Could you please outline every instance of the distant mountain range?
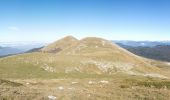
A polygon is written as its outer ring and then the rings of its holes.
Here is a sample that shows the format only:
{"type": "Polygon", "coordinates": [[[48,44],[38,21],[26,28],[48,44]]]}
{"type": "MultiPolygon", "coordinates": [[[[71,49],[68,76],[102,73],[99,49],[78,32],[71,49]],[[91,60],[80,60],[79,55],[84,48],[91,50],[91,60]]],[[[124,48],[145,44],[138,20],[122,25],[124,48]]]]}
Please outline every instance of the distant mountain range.
{"type": "MultiPolygon", "coordinates": [[[[137,56],[121,47],[111,41],[100,38],[94,37],[87,37],[79,40],[71,36],[67,36],[48,45],[44,47],[40,48],[36,48],[28,51],[30,53],[25,53],[13,56],[0,58],[0,87],[3,89],[0,89],[0,96],[11,97],[9,100],[22,100],[28,97],[28,100],[36,99],[37,100],[57,100],[61,99],[66,100],[157,100],[154,98],[152,99],[151,97],[163,97],[157,99],[162,100],[169,100],[170,78],[170,64],[166,62],[162,62],[154,60],[144,58],[144,57],[137,56]],[[163,96],[167,96],[168,99],[164,99],[163,96]],[[50,97],[56,97],[57,98],[51,99],[50,97]],[[68,97],[64,95],[68,93],[68,97]]],[[[8,100],[6,98],[3,100],[8,100]]]]}
{"type": "Polygon", "coordinates": [[[118,44],[118,45],[137,55],[152,59],[164,61],[166,61],[170,62],[170,45],[165,45],[167,44],[162,45],[150,46],[132,46],[126,45],[119,43],[118,44]]]}
{"type": "Polygon", "coordinates": [[[117,41],[112,41],[118,44],[122,44],[127,46],[136,47],[140,46],[143,47],[153,47],[159,45],[170,45],[170,41],[136,41],[124,40],[121,40],[117,41]]]}
{"type": "MultiPolygon", "coordinates": [[[[71,36],[67,36],[42,48],[31,49],[30,53],[24,53],[19,55],[3,58],[0,59],[0,63],[1,67],[0,72],[2,77],[16,77],[14,78],[22,77],[27,77],[38,78],[50,76],[56,77],[59,73],[63,73],[63,75],[70,74],[81,74],[86,75],[90,74],[103,75],[112,75],[117,73],[124,75],[124,74],[129,75],[145,76],[158,77],[164,78],[169,74],[157,65],[160,62],[158,62],[143,58],[144,57],[139,57],[122,48],[111,41],[106,40],[101,38],[93,37],[89,37],[79,40],[71,36]],[[14,71],[16,71],[16,73],[10,73],[14,71]],[[23,72],[23,70],[27,70],[23,72]]],[[[167,64],[161,64],[164,66],[167,64]]]]}
{"type": "Polygon", "coordinates": [[[16,48],[8,47],[0,47],[0,56],[3,56],[13,54],[17,54],[22,52],[22,51],[16,48]]]}
{"type": "Polygon", "coordinates": [[[0,57],[10,55],[22,53],[29,51],[35,48],[39,48],[46,45],[46,43],[36,42],[0,42],[0,57]]]}
{"type": "MultiPolygon", "coordinates": [[[[123,41],[112,41],[115,43],[131,52],[137,55],[152,59],[164,61],[169,61],[170,63],[170,41],[127,41],[121,40],[123,41]]],[[[22,53],[26,53],[35,52],[39,50],[44,47],[48,43],[32,42],[0,42],[0,55],[1,57],[9,55],[17,54],[22,53]]],[[[57,52],[64,47],[68,45],[58,42],[57,43],[59,44],[54,43],[49,45],[48,48],[44,48],[43,51],[53,52],[57,52]],[[62,48],[59,49],[57,48],[53,48],[57,45],[58,45],[62,48]],[[62,44],[64,45],[59,45],[62,44]],[[51,49],[52,48],[54,49],[51,49]]],[[[74,40],[71,42],[75,42],[74,40]]]]}

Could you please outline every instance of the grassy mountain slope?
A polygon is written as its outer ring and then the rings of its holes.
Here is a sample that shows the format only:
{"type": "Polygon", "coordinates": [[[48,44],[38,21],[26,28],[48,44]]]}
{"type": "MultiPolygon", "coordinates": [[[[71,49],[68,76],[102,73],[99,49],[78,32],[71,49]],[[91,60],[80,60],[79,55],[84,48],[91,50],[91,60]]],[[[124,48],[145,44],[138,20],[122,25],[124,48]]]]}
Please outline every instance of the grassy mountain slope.
{"type": "Polygon", "coordinates": [[[68,37],[65,37],[47,46],[41,49],[42,52],[56,53],[62,50],[66,49],[70,47],[79,41],[75,38],[71,36],[66,36],[68,37]]]}
{"type": "Polygon", "coordinates": [[[66,37],[36,52],[28,53],[17,55],[9,56],[4,58],[0,58],[0,99],[7,100],[62,100],[128,100],[170,100],[170,85],[169,75],[170,65],[163,62],[159,62],[137,56],[114,44],[109,41],[99,38],[89,37],[91,38],[85,38],[81,40],[77,40],[71,37],[66,37]],[[60,48],[60,50],[56,52],[56,48],[60,48]]]}
{"type": "Polygon", "coordinates": [[[24,54],[13,56],[8,57],[0,59],[0,67],[1,77],[26,77],[30,78],[35,77],[48,77],[52,76],[56,77],[58,73],[59,74],[70,74],[74,73],[85,74],[106,74],[125,73],[131,75],[153,76],[154,77],[164,77],[166,76],[162,70],[160,68],[149,63],[142,58],[135,55],[121,48],[115,44],[113,44],[109,41],[99,38],[86,38],[79,41],[70,36],[62,39],[46,47],[42,48],[42,52],[37,52],[24,54]],[[61,50],[60,51],[54,52],[54,48],[56,51],[56,48],[61,50]]]}

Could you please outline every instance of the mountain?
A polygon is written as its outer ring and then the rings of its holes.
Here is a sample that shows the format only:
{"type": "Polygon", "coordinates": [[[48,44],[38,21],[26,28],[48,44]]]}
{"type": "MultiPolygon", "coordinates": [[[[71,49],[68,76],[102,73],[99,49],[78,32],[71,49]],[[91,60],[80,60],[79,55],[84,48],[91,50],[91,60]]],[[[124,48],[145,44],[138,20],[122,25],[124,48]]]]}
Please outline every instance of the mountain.
{"type": "Polygon", "coordinates": [[[112,41],[118,44],[120,44],[133,47],[153,47],[159,45],[170,45],[170,41],[137,41],[123,40],[118,40],[120,41],[116,40],[118,41],[112,41]]]}
{"type": "Polygon", "coordinates": [[[68,37],[64,37],[64,38],[57,41],[51,44],[50,44],[47,46],[41,49],[42,52],[56,53],[63,50],[68,48],[72,46],[79,41],[75,38],[71,36],[66,36],[68,37]]]}
{"type": "MultiPolygon", "coordinates": [[[[10,68],[11,69],[17,67],[17,68],[22,66],[24,68],[22,65],[27,66],[33,66],[39,70],[43,71],[43,73],[48,72],[63,73],[76,73],[95,74],[108,74],[123,73],[131,75],[146,75],[150,73],[156,74],[160,75],[160,77],[165,75],[165,74],[162,70],[157,67],[152,65],[147,61],[143,58],[135,55],[124,49],[115,44],[110,41],[103,39],[94,37],[90,37],[82,39],[83,40],[78,40],[71,36],[66,37],[46,46],[39,51],[41,52],[36,52],[18,55],[5,58],[0,61],[1,66],[3,65],[10,68]],[[7,65],[3,63],[8,61],[8,66],[7,65]]],[[[6,72],[4,73],[10,72],[4,70],[3,73],[6,72]]],[[[12,76],[15,77],[15,75],[20,74],[18,73],[12,76]]],[[[28,78],[27,74],[24,73],[28,78]]],[[[32,72],[31,68],[29,70],[32,72]]]]}
{"type": "Polygon", "coordinates": [[[169,100],[170,79],[170,64],[149,59],[144,58],[136,55],[109,41],[101,38],[92,37],[88,37],[80,40],[78,40],[71,36],[68,36],[57,41],[42,48],[39,48],[35,50],[32,50],[33,52],[21,54],[0,58],[0,89],[0,98],[9,100],[13,99],[20,100],[26,99],[30,100],[45,100],[43,99],[52,100],[62,99],[67,100],[147,100],[156,100],[158,96],[159,100],[169,100]]]}
{"type": "Polygon", "coordinates": [[[148,58],[157,60],[166,61],[170,62],[170,45],[158,45],[150,47],[140,46],[135,46],[137,47],[120,44],[117,44],[120,45],[122,47],[135,54],[141,56],[148,58]]]}
{"type": "Polygon", "coordinates": [[[37,49],[46,45],[46,43],[36,42],[0,42],[0,56],[3,57],[9,56],[12,55],[20,54],[25,52],[29,52],[36,51],[32,49],[37,49]]]}
{"type": "Polygon", "coordinates": [[[0,56],[3,56],[8,55],[21,53],[22,51],[16,48],[8,47],[0,47],[0,56]]]}
{"type": "Polygon", "coordinates": [[[11,42],[0,42],[0,46],[5,47],[6,47],[16,48],[24,52],[29,50],[35,48],[41,47],[46,45],[49,43],[43,42],[29,41],[15,41],[11,42]]]}

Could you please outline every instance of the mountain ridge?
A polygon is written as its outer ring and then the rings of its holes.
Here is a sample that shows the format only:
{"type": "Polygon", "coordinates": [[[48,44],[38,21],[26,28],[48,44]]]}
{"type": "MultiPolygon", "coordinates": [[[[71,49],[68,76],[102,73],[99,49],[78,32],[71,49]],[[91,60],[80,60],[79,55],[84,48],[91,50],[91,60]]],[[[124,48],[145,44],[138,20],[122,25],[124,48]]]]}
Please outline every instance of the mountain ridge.
{"type": "Polygon", "coordinates": [[[52,43],[47,46],[46,46],[40,50],[43,52],[50,52],[48,53],[52,52],[50,53],[56,53],[64,49],[66,49],[75,44],[78,40],[72,36],[67,36],[63,38],[56,41],[52,43]]]}
{"type": "MultiPolygon", "coordinates": [[[[70,45],[62,50],[58,52],[54,52],[52,53],[57,53],[57,55],[62,55],[69,56],[67,55],[73,56],[77,55],[79,56],[92,58],[92,60],[90,59],[83,63],[88,65],[91,64],[95,66],[101,70],[106,70],[103,72],[111,72],[112,74],[112,71],[107,71],[109,70],[113,70],[114,68],[113,74],[115,70],[115,69],[119,72],[124,72],[128,74],[141,75],[147,74],[151,72],[161,72],[159,68],[155,67],[146,61],[145,61],[146,59],[136,55],[119,46],[111,41],[102,38],[94,37],[86,37],[80,40],[77,39],[72,36],[67,36],[51,44],[53,45],[57,44],[62,45],[62,43],[66,43],[66,45],[69,41],[66,40],[72,40],[76,43],[72,43],[71,41],[71,45],[70,45]],[[107,59],[106,61],[104,60],[107,59]]],[[[80,59],[80,66],[82,62],[80,59]]],[[[47,47],[51,45],[50,43],[47,47]]],[[[162,76],[163,78],[163,75],[159,75],[162,76]]]]}
{"type": "Polygon", "coordinates": [[[137,55],[151,59],[153,59],[161,61],[166,61],[170,62],[170,57],[169,59],[170,53],[170,45],[157,45],[152,47],[140,46],[135,47],[121,44],[119,43],[118,45],[127,50],[137,55]]]}
{"type": "Polygon", "coordinates": [[[36,66],[34,67],[38,69],[36,70],[40,70],[50,73],[71,73],[102,74],[107,74],[124,73],[130,75],[143,75],[141,76],[149,75],[155,77],[155,76],[159,76],[163,78],[166,76],[162,70],[158,67],[149,62],[150,61],[146,59],[135,55],[124,49],[115,44],[110,41],[100,38],[92,37],[84,38],[80,40],[78,40],[71,36],[67,36],[67,37],[60,39],[53,43],[48,45],[37,52],[22,54],[9,57],[6,57],[2,59],[0,59],[0,62],[1,66],[11,67],[12,68],[18,67],[20,68],[24,63],[24,66],[36,66]],[[8,61],[8,64],[4,63],[4,62],[8,61]],[[12,63],[17,62],[14,64],[12,63]]]}

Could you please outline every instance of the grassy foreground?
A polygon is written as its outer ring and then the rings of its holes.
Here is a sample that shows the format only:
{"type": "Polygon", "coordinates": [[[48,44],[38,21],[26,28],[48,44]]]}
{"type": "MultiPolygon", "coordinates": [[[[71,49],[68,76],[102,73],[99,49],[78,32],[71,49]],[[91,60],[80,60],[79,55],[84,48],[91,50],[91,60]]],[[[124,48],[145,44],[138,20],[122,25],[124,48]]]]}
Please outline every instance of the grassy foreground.
{"type": "Polygon", "coordinates": [[[119,74],[107,76],[108,75],[92,75],[76,76],[73,74],[71,75],[63,75],[57,78],[53,79],[35,79],[1,79],[0,82],[0,99],[3,100],[169,100],[170,98],[170,80],[164,79],[157,79],[148,77],[130,76],[119,74]]]}
{"type": "Polygon", "coordinates": [[[154,61],[137,56],[125,50],[109,41],[99,38],[86,38],[79,41],[71,37],[66,37],[36,52],[23,54],[0,58],[0,100],[170,100],[170,88],[169,71],[170,66],[164,63],[154,61]]]}

